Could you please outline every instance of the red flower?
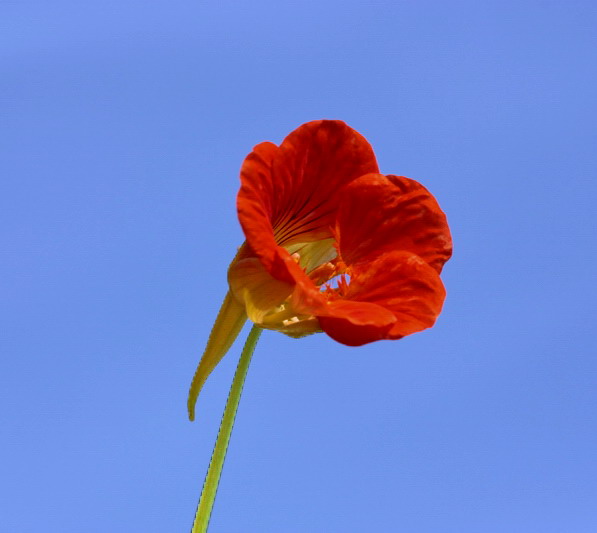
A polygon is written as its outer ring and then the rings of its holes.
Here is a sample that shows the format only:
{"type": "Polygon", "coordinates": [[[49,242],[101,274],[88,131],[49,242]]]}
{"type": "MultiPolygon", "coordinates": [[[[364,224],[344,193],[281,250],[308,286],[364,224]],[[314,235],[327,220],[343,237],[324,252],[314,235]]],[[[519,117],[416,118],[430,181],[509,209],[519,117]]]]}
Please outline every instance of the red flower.
{"type": "Polygon", "coordinates": [[[451,254],[451,239],[446,218],[433,197],[422,185],[405,177],[380,175],[372,148],[364,137],[340,121],[321,120],[304,124],[288,136],[279,147],[269,142],[258,144],[245,160],[241,170],[241,186],[237,202],[239,218],[246,240],[230,267],[228,277],[231,289],[220,312],[191,388],[189,411],[192,419],[196,397],[205,379],[230,346],[247,318],[264,328],[273,329],[296,337],[322,331],[341,343],[355,346],[382,339],[396,339],[432,326],[441,310],[445,295],[439,273],[451,254]]]}

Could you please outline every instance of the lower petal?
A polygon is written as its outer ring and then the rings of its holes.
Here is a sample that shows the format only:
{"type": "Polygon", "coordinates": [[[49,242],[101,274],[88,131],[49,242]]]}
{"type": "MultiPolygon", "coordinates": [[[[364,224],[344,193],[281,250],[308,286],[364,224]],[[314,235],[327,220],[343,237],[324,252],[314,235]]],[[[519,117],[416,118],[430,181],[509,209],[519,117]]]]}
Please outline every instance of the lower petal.
{"type": "Polygon", "coordinates": [[[324,332],[337,341],[350,346],[359,346],[367,343],[386,338],[390,329],[397,320],[392,313],[379,305],[367,302],[360,302],[344,300],[329,303],[328,309],[329,315],[317,317],[324,332]]]}
{"type": "Polygon", "coordinates": [[[330,303],[323,310],[317,298],[312,299],[319,307],[315,313],[324,331],[337,341],[351,346],[355,346],[383,339],[398,339],[408,335],[431,327],[440,313],[445,297],[445,290],[437,271],[415,254],[400,251],[387,253],[368,263],[360,264],[353,269],[349,286],[346,292],[330,303]]]}

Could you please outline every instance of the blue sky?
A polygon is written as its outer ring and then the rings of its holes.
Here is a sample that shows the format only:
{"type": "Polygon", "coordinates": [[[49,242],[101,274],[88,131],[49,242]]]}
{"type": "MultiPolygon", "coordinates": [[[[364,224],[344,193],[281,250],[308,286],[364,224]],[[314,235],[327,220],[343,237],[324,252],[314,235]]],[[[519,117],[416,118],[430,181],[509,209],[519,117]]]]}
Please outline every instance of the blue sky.
{"type": "Polygon", "coordinates": [[[92,2],[0,2],[1,83],[0,308],[1,516],[6,532],[188,532],[240,347],[240,341],[212,375],[198,403],[197,422],[186,420],[186,392],[226,287],[226,268],[243,238],[234,212],[239,166],[254,144],[266,140],[277,142],[302,122],[320,118],[341,118],[371,141],[383,172],[418,178],[434,193],[449,218],[456,250],[443,275],[449,298],[435,328],[402,340],[349,349],[320,334],[296,341],[268,331],[262,337],[249,373],[209,532],[218,533],[390,532],[437,533],[591,533],[597,530],[597,437],[596,278],[597,4],[587,1],[462,2],[414,1],[92,2]]]}

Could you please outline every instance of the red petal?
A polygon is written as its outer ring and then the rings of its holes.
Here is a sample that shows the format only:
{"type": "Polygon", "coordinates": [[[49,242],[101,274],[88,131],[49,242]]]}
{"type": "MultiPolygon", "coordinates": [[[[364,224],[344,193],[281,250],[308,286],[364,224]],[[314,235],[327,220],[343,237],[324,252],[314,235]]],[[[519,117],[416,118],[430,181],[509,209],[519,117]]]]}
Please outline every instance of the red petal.
{"type": "MultiPolygon", "coordinates": [[[[274,237],[270,220],[273,212],[274,185],[271,167],[275,156],[278,150],[277,146],[269,142],[265,142],[257,145],[244,161],[241,170],[241,188],[238,195],[237,202],[238,215],[249,244],[250,253],[245,250],[244,256],[257,254],[269,271],[275,270],[273,266],[281,260],[274,237]]],[[[290,281],[286,270],[282,264],[276,277],[284,281],[290,281]]]]}
{"type": "Polygon", "coordinates": [[[367,302],[359,302],[343,300],[330,303],[328,310],[330,315],[317,317],[324,332],[337,341],[350,346],[359,346],[371,342],[387,338],[388,333],[395,319],[392,313],[378,305],[367,302]]]}
{"type": "Polygon", "coordinates": [[[237,201],[239,219],[250,247],[273,277],[290,282],[293,277],[288,254],[277,247],[297,243],[306,243],[330,237],[338,205],[338,191],[347,184],[364,174],[378,171],[374,154],[369,144],[361,135],[341,121],[320,120],[304,124],[288,136],[277,149],[272,143],[262,143],[246,158],[241,170],[241,187],[237,201]]]}
{"type": "Polygon", "coordinates": [[[329,303],[326,314],[319,314],[318,319],[323,330],[337,341],[348,345],[355,346],[382,339],[397,339],[432,326],[441,310],[445,296],[445,290],[437,272],[419,257],[411,253],[399,251],[384,254],[370,263],[362,263],[354,267],[348,290],[342,297],[344,301],[336,301],[329,303]],[[388,312],[394,316],[394,321],[388,321],[388,312]]]}
{"type": "Polygon", "coordinates": [[[416,181],[404,177],[389,175],[369,174],[354,181],[343,190],[337,217],[336,232],[342,259],[349,265],[365,260],[369,261],[386,252],[397,250],[409,251],[421,257],[438,272],[451,255],[452,245],[450,233],[445,215],[430,192],[416,181]]]}

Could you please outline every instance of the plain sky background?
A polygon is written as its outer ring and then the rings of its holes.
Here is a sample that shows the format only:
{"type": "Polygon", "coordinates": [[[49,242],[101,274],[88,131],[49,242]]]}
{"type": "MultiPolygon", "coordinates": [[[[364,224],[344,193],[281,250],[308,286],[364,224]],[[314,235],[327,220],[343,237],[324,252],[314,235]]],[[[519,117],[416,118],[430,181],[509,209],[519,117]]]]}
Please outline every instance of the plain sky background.
{"type": "Polygon", "coordinates": [[[189,531],[217,428],[242,342],[238,342],[209,380],[199,400],[197,422],[187,421],[185,404],[188,386],[226,289],[226,269],[243,237],[234,212],[239,166],[254,144],[266,140],[277,142],[301,123],[318,118],[341,118],[371,141],[383,172],[418,178],[433,192],[449,217],[456,250],[443,275],[449,298],[435,328],[402,340],[349,349],[320,334],[299,341],[266,331],[252,361],[209,533],[405,532],[410,533],[592,533],[597,531],[597,354],[596,343],[597,3],[590,1],[283,1],[0,1],[1,106],[0,138],[0,329],[0,532],[172,533],[189,531]]]}

